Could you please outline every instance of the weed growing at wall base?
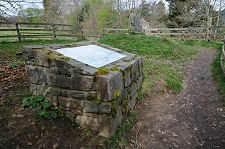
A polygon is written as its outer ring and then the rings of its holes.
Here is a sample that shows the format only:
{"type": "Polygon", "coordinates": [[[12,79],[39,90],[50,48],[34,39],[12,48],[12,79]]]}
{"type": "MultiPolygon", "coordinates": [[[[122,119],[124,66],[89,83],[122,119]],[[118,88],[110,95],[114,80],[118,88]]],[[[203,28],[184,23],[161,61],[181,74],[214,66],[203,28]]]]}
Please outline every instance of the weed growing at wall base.
{"type": "Polygon", "coordinates": [[[25,97],[22,101],[22,107],[29,107],[34,110],[42,110],[39,113],[39,115],[44,117],[45,118],[51,120],[55,119],[59,116],[57,115],[63,115],[63,113],[58,111],[52,104],[51,106],[51,103],[42,95],[34,96],[33,94],[33,96],[26,98],[25,97]]]}

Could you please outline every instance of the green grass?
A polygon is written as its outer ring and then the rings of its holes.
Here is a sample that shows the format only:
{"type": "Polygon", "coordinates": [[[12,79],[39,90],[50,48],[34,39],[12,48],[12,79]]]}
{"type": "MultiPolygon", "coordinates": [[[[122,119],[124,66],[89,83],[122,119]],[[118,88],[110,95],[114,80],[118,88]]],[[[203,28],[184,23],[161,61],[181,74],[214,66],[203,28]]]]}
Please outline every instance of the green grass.
{"type": "Polygon", "coordinates": [[[192,46],[207,48],[218,50],[220,47],[221,49],[221,43],[219,42],[213,41],[209,42],[205,40],[188,40],[184,41],[178,40],[176,41],[179,42],[181,44],[192,46]]]}
{"type": "Polygon", "coordinates": [[[218,90],[222,93],[224,104],[225,106],[225,77],[220,64],[220,59],[222,54],[221,49],[213,63],[212,68],[213,75],[215,79],[217,82],[218,86],[218,90]]]}
{"type": "Polygon", "coordinates": [[[137,35],[133,34],[127,35],[123,33],[121,34],[117,34],[109,35],[99,40],[99,42],[110,45],[117,48],[122,49],[128,52],[140,55],[144,58],[144,80],[142,88],[144,94],[150,94],[153,88],[159,84],[163,84],[163,91],[166,87],[174,93],[179,93],[182,89],[182,85],[183,73],[180,67],[185,65],[183,64],[194,55],[195,55],[199,52],[193,49],[188,46],[178,43],[168,39],[151,36],[146,36],[141,34],[137,35]]]}
{"type": "Polygon", "coordinates": [[[52,44],[64,44],[76,42],[79,40],[67,40],[63,39],[65,40],[26,40],[21,42],[13,43],[4,43],[0,44],[0,61],[21,61],[22,59],[22,57],[20,56],[16,56],[16,52],[20,52],[21,51],[21,47],[25,45],[35,45],[52,44]]]}

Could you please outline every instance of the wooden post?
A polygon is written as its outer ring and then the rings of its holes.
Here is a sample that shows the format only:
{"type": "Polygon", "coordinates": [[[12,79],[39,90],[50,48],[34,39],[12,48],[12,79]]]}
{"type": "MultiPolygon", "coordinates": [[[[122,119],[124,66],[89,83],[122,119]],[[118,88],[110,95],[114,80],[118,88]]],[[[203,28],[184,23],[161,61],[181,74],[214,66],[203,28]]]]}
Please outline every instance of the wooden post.
{"type": "Polygon", "coordinates": [[[21,42],[21,34],[19,30],[19,25],[20,24],[16,23],[16,27],[18,39],[19,42],[21,42]]]}
{"type": "Polygon", "coordinates": [[[212,17],[209,17],[207,28],[207,37],[209,43],[210,41],[211,36],[210,38],[211,35],[211,29],[212,21],[212,17]]]}
{"type": "Polygon", "coordinates": [[[53,31],[53,39],[56,40],[57,38],[56,34],[56,30],[55,25],[52,25],[53,31]]]}
{"type": "Polygon", "coordinates": [[[185,32],[183,30],[182,35],[182,41],[184,41],[185,36],[185,32]]]}
{"type": "Polygon", "coordinates": [[[81,32],[82,36],[81,34],[82,38],[83,39],[84,39],[84,35],[83,26],[81,26],[81,32]]]}

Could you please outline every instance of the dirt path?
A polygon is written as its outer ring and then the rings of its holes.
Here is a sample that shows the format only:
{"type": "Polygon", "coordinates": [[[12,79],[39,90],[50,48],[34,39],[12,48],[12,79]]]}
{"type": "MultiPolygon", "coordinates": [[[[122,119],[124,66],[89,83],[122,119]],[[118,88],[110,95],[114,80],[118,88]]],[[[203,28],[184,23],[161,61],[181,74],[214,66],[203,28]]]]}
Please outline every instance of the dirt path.
{"type": "Polygon", "coordinates": [[[207,149],[218,148],[225,148],[225,114],[224,107],[222,104],[221,97],[217,91],[216,84],[213,79],[211,71],[211,65],[213,60],[216,56],[216,51],[211,50],[199,49],[202,53],[197,57],[187,63],[187,77],[185,81],[185,86],[183,92],[179,95],[165,95],[161,96],[157,95],[152,95],[151,100],[145,100],[144,106],[139,104],[136,109],[141,112],[139,121],[132,131],[130,141],[130,148],[141,148],[145,149],[154,148],[201,148],[207,149]]]}

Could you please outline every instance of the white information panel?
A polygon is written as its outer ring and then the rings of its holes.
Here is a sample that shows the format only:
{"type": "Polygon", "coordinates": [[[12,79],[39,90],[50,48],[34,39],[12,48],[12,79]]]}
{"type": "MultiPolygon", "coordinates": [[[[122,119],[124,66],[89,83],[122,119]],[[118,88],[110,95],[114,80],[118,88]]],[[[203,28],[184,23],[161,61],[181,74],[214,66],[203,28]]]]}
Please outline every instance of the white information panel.
{"type": "Polygon", "coordinates": [[[126,57],[126,55],[115,52],[99,46],[95,45],[89,45],[85,46],[76,47],[57,49],[56,51],[66,56],[74,59],[89,65],[98,68],[104,66],[110,63],[120,59],[126,57]]]}

